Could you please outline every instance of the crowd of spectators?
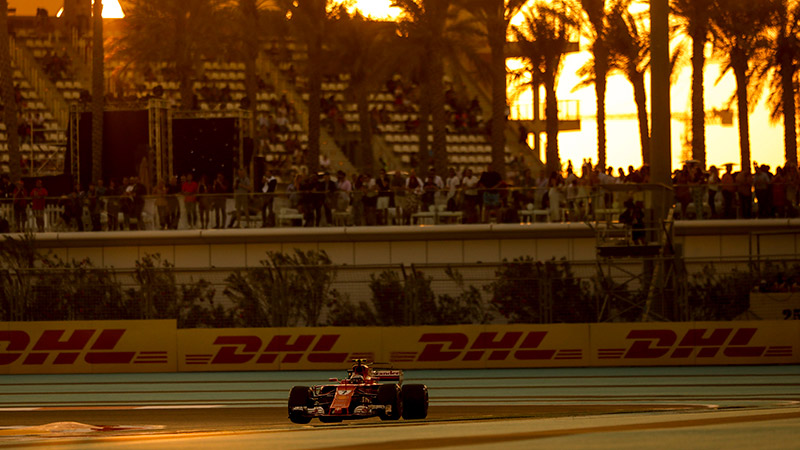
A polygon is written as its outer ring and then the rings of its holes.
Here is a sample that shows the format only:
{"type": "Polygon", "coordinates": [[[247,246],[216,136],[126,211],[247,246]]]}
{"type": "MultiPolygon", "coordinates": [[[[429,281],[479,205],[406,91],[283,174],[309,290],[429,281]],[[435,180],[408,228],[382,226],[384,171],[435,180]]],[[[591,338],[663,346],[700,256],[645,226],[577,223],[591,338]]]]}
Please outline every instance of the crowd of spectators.
{"type": "MultiPolygon", "coordinates": [[[[39,232],[44,230],[43,212],[47,204],[59,206],[60,228],[66,230],[94,230],[143,229],[146,199],[150,199],[152,227],[159,229],[275,226],[280,208],[295,210],[294,226],[413,224],[415,213],[431,211],[450,213],[447,217],[465,223],[518,223],[524,220],[520,213],[531,210],[542,211],[550,221],[573,221],[596,220],[595,209],[600,208],[615,210],[614,220],[634,224],[642,221],[632,193],[638,189],[602,189],[605,184],[649,184],[649,167],[602,170],[585,160],[579,170],[575,171],[570,161],[563,173],[540,173],[535,177],[527,168],[505,179],[491,169],[475,174],[469,168],[458,174],[452,167],[446,174],[437,174],[433,168],[418,173],[413,168],[409,172],[380,170],[376,177],[366,173],[322,172],[314,174],[297,173],[289,180],[281,180],[274,169],[269,168],[260,180],[251,181],[249,173],[240,169],[230,182],[222,173],[212,177],[189,174],[159,181],[150,192],[136,176],[89,185],[84,189],[77,184],[69,194],[56,198],[49,197],[40,179],[28,188],[21,182],[13,185],[5,174],[0,182],[0,200],[6,229],[23,230],[35,227],[39,232]]],[[[773,173],[767,165],[754,164],[753,173],[734,171],[732,163],[727,165],[723,174],[712,165],[706,172],[696,163],[690,162],[673,174],[675,216],[682,219],[784,218],[797,216],[800,173],[792,164],[777,168],[773,173]]]]}

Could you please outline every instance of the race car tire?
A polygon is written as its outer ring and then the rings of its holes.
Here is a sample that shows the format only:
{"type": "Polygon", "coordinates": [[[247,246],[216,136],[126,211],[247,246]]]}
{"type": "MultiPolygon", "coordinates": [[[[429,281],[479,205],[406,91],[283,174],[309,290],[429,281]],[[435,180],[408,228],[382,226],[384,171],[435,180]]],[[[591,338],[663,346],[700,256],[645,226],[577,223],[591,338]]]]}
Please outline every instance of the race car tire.
{"type": "Polygon", "coordinates": [[[320,422],[325,423],[340,423],[344,420],[340,417],[320,416],[319,418],[320,422]]]}
{"type": "Polygon", "coordinates": [[[309,406],[310,400],[310,391],[308,387],[304,386],[296,386],[291,389],[288,402],[289,419],[294,423],[301,424],[309,424],[312,418],[292,409],[299,406],[304,407],[309,406]]]}
{"type": "Polygon", "coordinates": [[[391,413],[379,412],[379,416],[381,420],[398,420],[402,415],[403,406],[400,394],[401,390],[399,386],[395,384],[386,384],[379,387],[377,395],[377,403],[382,405],[391,406],[391,413]]]}
{"type": "Polygon", "coordinates": [[[429,401],[428,391],[427,386],[420,384],[411,384],[402,386],[401,399],[403,406],[402,416],[404,420],[423,419],[427,417],[429,401]]]}

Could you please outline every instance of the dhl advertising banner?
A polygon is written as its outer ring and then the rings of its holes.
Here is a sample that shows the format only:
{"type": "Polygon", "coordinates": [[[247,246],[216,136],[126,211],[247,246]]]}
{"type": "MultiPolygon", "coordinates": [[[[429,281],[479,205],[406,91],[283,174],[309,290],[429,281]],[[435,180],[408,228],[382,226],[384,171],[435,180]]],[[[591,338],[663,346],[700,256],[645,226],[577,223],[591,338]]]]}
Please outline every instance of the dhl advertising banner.
{"type": "Polygon", "coordinates": [[[592,353],[592,365],[599,366],[703,365],[774,364],[800,363],[800,321],[738,321],[731,322],[647,323],[613,324],[594,324],[590,326],[592,353]]]}
{"type": "Polygon", "coordinates": [[[178,371],[295,370],[342,370],[352,359],[365,358],[371,361],[380,361],[385,327],[321,327],[317,328],[256,328],[234,329],[178,329],[178,371]]]}
{"type": "Polygon", "coordinates": [[[339,370],[352,359],[363,358],[373,361],[388,362],[399,368],[559,367],[587,365],[589,342],[589,325],[549,325],[545,326],[513,325],[488,326],[478,325],[459,326],[379,327],[278,328],[244,329],[195,329],[178,331],[178,369],[183,371],[278,370],[339,370]]]}
{"type": "Polygon", "coordinates": [[[407,327],[231,329],[178,330],[179,371],[244,370],[338,370],[355,358],[392,363],[396,368],[415,369],[440,369],[605,366],[709,365],[720,364],[783,364],[800,362],[800,321],[754,321],[738,322],[510,325],[471,325],[407,327]]]}
{"type": "Polygon", "coordinates": [[[92,321],[88,322],[58,322],[0,323],[0,373],[96,373],[131,372],[294,370],[340,370],[356,358],[392,363],[396,368],[413,369],[511,368],[532,367],[788,364],[800,363],[800,321],[778,321],[522,325],[489,325],[386,327],[260,328],[244,329],[176,329],[176,321],[92,321]]]}
{"type": "Polygon", "coordinates": [[[176,370],[176,320],[153,320],[149,321],[76,321],[54,322],[0,322],[0,373],[8,374],[43,373],[113,373],[136,372],[171,372],[176,370]]]}
{"type": "Polygon", "coordinates": [[[564,367],[588,365],[590,355],[589,324],[553,324],[549,325],[482,325],[427,327],[387,328],[384,335],[384,350],[381,357],[400,368],[508,368],[531,367],[564,367]]]}

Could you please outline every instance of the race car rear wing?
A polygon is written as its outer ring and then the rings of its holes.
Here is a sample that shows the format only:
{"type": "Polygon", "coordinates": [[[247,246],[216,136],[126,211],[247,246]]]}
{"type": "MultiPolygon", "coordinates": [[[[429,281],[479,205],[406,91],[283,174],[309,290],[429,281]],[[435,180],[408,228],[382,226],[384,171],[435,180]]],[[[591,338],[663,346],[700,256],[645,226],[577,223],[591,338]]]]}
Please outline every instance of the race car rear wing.
{"type": "Polygon", "coordinates": [[[402,385],[403,378],[403,374],[402,370],[373,370],[373,378],[374,378],[381,382],[395,382],[402,385]]]}

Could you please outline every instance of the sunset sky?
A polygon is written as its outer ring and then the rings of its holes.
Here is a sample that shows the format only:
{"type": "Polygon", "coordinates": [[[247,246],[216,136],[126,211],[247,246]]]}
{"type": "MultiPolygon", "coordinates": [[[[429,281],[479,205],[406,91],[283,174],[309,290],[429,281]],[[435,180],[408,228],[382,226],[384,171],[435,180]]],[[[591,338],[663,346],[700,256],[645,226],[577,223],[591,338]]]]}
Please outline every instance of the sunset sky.
{"type": "MultiPolygon", "coordinates": [[[[597,131],[594,117],[596,110],[594,90],[591,86],[573,92],[573,88],[580,81],[575,72],[589,57],[588,52],[584,51],[565,58],[557,94],[560,100],[579,100],[581,116],[585,116],[580,132],[559,133],[559,144],[561,159],[565,164],[570,158],[576,166],[585,158],[591,158],[596,162],[597,131]]],[[[783,127],[769,125],[769,111],[763,103],[750,116],[751,150],[753,160],[775,167],[784,163],[783,127]]],[[[608,164],[616,167],[641,164],[641,149],[639,144],[638,125],[635,119],[612,119],[607,121],[607,136],[608,164]]],[[[719,166],[732,161],[738,167],[740,159],[739,152],[738,123],[735,119],[733,126],[710,124],[706,126],[707,163],[719,166]]],[[[730,73],[715,85],[720,69],[716,64],[707,64],[704,76],[706,109],[725,109],[735,89],[735,80],[730,73]]],[[[616,75],[609,78],[606,102],[607,115],[628,115],[636,113],[631,84],[622,75],[616,75]]],[[[671,109],[674,115],[690,112],[690,97],[691,67],[684,67],[671,91],[671,109]]],[[[357,5],[365,14],[378,18],[395,18],[399,12],[396,8],[390,8],[391,0],[358,0],[357,5]]],[[[672,167],[677,169],[687,154],[682,149],[683,136],[685,125],[683,121],[673,118],[671,131],[672,167]]],[[[512,99],[512,104],[519,104],[524,111],[530,111],[531,94],[512,99]]],[[[583,40],[580,44],[582,51],[589,44],[583,40]]],[[[514,66],[514,62],[509,60],[509,66],[514,66]]]]}
{"type": "MultiPolygon", "coordinates": [[[[578,100],[583,118],[581,132],[567,132],[559,134],[559,144],[562,162],[570,159],[578,166],[583,158],[596,159],[595,95],[592,87],[572,91],[578,80],[574,73],[589,56],[586,51],[566,57],[558,89],[559,100],[578,100]]],[[[784,160],[783,130],[780,124],[773,126],[769,124],[769,112],[762,102],[750,117],[751,141],[753,160],[773,166],[782,165],[784,160]]],[[[607,124],[608,163],[616,167],[642,164],[636,119],[612,119],[607,124]]],[[[724,163],[740,161],[737,121],[731,126],[708,124],[706,130],[707,161],[709,165],[714,164],[718,166],[724,163]]],[[[706,109],[725,109],[735,88],[734,77],[729,74],[715,85],[719,69],[715,64],[708,64],[704,75],[706,91],[706,109]]],[[[624,77],[617,75],[609,78],[606,107],[608,115],[627,115],[636,113],[631,86],[624,77]]],[[[684,67],[671,91],[671,107],[674,115],[690,112],[690,86],[691,68],[684,67]]],[[[391,6],[391,0],[357,0],[357,7],[375,19],[392,19],[400,12],[391,6]]],[[[37,7],[45,7],[53,16],[60,8],[64,0],[9,0],[9,7],[18,9],[16,15],[34,15],[37,7]]],[[[673,168],[679,167],[685,154],[682,150],[682,135],[685,123],[673,117],[671,143],[673,168]]],[[[104,17],[121,15],[121,10],[116,0],[105,0],[104,17]]],[[[530,111],[530,95],[511,100],[525,111],[530,111]]],[[[588,42],[581,42],[581,49],[586,48],[588,42]]]]}

